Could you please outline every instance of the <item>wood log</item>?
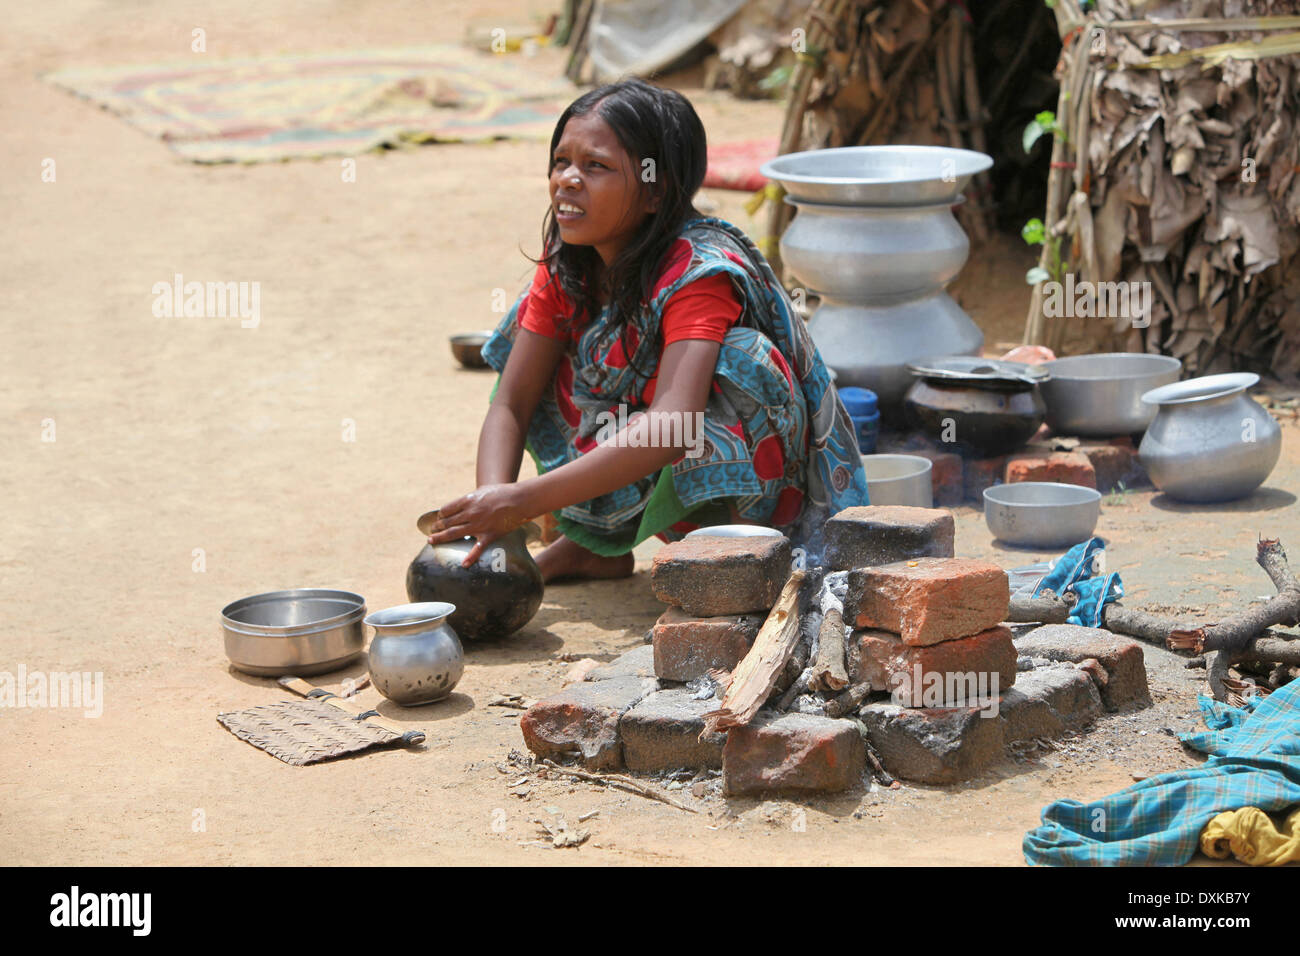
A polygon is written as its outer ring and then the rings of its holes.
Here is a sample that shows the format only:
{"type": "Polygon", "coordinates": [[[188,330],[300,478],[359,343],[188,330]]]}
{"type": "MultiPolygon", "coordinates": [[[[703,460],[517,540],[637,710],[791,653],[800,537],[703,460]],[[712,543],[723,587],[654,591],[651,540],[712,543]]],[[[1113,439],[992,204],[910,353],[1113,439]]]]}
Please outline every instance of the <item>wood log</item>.
{"type": "Polygon", "coordinates": [[[1180,629],[1169,636],[1168,645],[1171,649],[1190,649],[1199,654],[1208,651],[1225,651],[1231,654],[1240,653],[1260,635],[1273,625],[1293,626],[1300,622],[1300,583],[1289,568],[1285,552],[1278,539],[1261,539],[1257,546],[1257,562],[1266,572],[1277,589],[1277,593],[1265,604],[1248,610],[1232,620],[1204,627],[1180,629]]]}
{"type": "Polygon", "coordinates": [[[829,717],[838,717],[856,710],[872,691],[872,685],[868,682],[861,682],[850,687],[833,699],[827,702],[825,709],[825,715],[829,717]]]}
{"type": "Polygon", "coordinates": [[[819,632],[818,643],[818,652],[809,677],[809,686],[815,690],[838,691],[848,686],[849,681],[845,665],[845,652],[844,631],[841,610],[832,607],[825,615],[819,632]]]}
{"type": "Polygon", "coordinates": [[[800,570],[792,573],[770,613],[761,628],[750,650],[733,671],[720,707],[705,714],[705,725],[700,738],[731,727],[745,725],[755,716],[770,694],[800,638],[798,603],[806,572],[800,570]]]}

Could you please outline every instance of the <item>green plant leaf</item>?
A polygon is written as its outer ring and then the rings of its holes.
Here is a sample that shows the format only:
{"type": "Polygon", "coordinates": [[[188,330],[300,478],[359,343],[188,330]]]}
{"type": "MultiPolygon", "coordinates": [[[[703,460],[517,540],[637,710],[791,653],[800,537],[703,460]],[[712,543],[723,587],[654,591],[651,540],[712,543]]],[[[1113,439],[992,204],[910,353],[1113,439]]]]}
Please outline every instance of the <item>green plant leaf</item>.
{"type": "Polygon", "coordinates": [[[1021,234],[1024,241],[1030,245],[1035,245],[1043,243],[1046,234],[1044,224],[1042,220],[1037,218],[1032,218],[1026,222],[1022,229],[1021,234]]]}
{"type": "Polygon", "coordinates": [[[1026,127],[1023,134],[1022,141],[1023,148],[1026,153],[1029,153],[1036,142],[1046,131],[1036,120],[1030,122],[1026,127]]]}

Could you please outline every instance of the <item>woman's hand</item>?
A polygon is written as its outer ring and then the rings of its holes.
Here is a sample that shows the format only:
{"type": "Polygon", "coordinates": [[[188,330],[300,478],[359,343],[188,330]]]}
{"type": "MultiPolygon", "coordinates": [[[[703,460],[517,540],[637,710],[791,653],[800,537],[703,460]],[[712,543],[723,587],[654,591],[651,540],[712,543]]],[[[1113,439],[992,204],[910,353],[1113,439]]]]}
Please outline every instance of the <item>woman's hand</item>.
{"type": "Polygon", "coordinates": [[[434,545],[470,536],[476,538],[476,543],[462,562],[462,567],[469,567],[477,561],[483,551],[491,542],[517,528],[531,517],[521,506],[522,497],[518,483],[485,485],[442,506],[438,520],[433,525],[434,530],[427,540],[434,545]]]}

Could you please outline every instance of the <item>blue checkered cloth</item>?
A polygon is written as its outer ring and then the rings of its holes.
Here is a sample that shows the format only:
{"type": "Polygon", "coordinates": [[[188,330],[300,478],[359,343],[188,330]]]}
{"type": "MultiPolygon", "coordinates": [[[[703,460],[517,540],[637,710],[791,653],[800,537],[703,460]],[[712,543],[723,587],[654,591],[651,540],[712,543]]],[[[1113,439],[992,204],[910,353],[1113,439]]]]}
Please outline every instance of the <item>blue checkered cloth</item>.
{"type": "Polygon", "coordinates": [[[1211,756],[1199,767],[1159,774],[1093,803],[1060,800],[1043,809],[1042,825],[1026,834],[1022,849],[1030,865],[1077,866],[1127,866],[1182,865],[1197,851],[1201,831],[1217,813],[1253,806],[1268,812],[1283,810],[1300,802],[1300,680],[1296,680],[1266,697],[1248,702],[1255,706],[1237,709],[1201,696],[1199,705],[1209,731],[1180,735],[1182,742],[1211,756]]]}

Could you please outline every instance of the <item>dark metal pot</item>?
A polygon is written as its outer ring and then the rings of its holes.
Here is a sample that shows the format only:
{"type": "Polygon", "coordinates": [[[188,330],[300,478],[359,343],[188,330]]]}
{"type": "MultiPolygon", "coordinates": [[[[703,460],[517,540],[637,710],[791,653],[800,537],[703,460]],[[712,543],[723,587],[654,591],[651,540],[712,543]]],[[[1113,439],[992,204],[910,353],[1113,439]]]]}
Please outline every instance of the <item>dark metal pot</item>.
{"type": "MultiPolygon", "coordinates": [[[[448,602],[457,608],[447,621],[463,640],[507,636],[526,625],[540,608],[544,590],[542,575],[526,546],[528,529],[519,528],[491,543],[472,567],[462,568],[461,562],[475,544],[475,539],[467,538],[434,546],[426,544],[408,567],[405,586],[411,603],[448,602]]],[[[437,513],[430,513],[417,522],[422,532],[437,513]]]]}
{"type": "Polygon", "coordinates": [[[964,454],[986,456],[1005,454],[1019,448],[1038,430],[1045,418],[1046,408],[1037,386],[1047,375],[1034,366],[978,359],[962,356],[911,364],[909,368],[917,379],[904,397],[904,413],[910,424],[934,439],[964,454]]]}

